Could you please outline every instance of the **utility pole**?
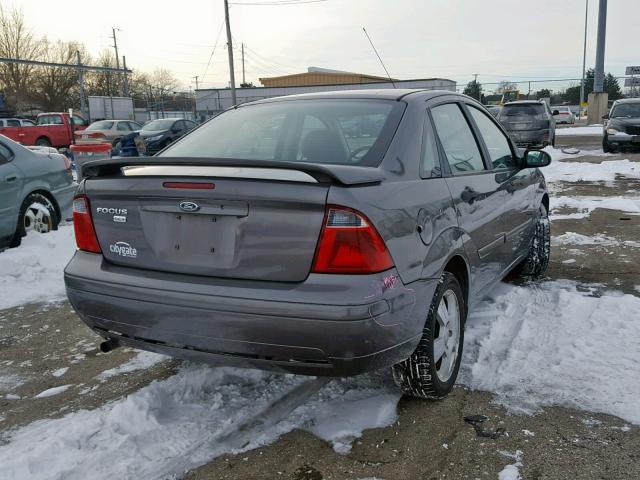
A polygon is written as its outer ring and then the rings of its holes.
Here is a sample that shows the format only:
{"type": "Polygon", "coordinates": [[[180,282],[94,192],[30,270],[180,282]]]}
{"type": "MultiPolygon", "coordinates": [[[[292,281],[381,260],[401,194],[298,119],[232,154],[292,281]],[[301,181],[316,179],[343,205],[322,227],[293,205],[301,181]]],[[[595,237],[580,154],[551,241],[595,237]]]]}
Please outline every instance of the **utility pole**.
{"type": "Polygon", "coordinates": [[[607,0],[599,0],[598,29],[597,36],[596,60],[594,82],[594,91],[589,97],[588,117],[587,122],[591,124],[601,123],[602,117],[608,110],[608,95],[604,91],[604,62],[605,50],[606,28],[607,0]]]}
{"type": "Polygon", "coordinates": [[[194,78],[196,86],[196,92],[199,88],[199,85],[198,80],[199,76],[197,75],[191,78],[194,78]]]}
{"type": "Polygon", "coordinates": [[[119,71],[120,70],[119,57],[116,34],[116,28],[112,26],[112,38],[114,42],[115,55],[116,59],[116,67],[119,71]]]}
{"type": "Polygon", "coordinates": [[[233,48],[231,32],[230,25],[228,0],[224,0],[225,16],[227,38],[227,42],[229,65],[230,83],[232,102],[235,106],[237,102],[236,98],[235,79],[234,71],[233,48]]]}
{"type": "Polygon", "coordinates": [[[245,77],[245,66],[244,47],[244,43],[241,44],[242,48],[241,50],[242,54],[242,82],[243,86],[246,82],[245,77]]]}
{"type": "Polygon", "coordinates": [[[86,105],[84,85],[84,72],[82,66],[80,53],[78,50],[77,53],[78,74],[79,78],[80,98],[81,112],[83,116],[86,116],[86,105]]]}
{"type": "Polygon", "coordinates": [[[598,25],[597,40],[596,59],[594,83],[594,91],[600,93],[604,91],[604,58],[605,50],[606,28],[607,0],[600,0],[599,5],[598,25]]]}
{"type": "Polygon", "coordinates": [[[582,114],[582,104],[585,99],[584,93],[585,89],[585,79],[586,57],[587,31],[588,23],[588,10],[589,0],[586,0],[585,11],[584,33],[583,56],[582,75],[581,80],[581,84],[579,106],[579,114],[578,118],[581,118],[582,114]]]}
{"type": "Polygon", "coordinates": [[[123,59],[124,79],[123,87],[124,91],[124,96],[127,97],[129,96],[129,89],[127,73],[126,58],[124,55],[122,58],[123,59]]]}

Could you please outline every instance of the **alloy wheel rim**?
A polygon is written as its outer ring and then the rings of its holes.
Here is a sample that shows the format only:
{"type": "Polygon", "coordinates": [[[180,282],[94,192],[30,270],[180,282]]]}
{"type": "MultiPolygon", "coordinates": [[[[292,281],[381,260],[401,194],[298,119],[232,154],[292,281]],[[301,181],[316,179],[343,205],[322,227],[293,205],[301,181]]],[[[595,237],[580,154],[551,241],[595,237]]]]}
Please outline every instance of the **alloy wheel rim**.
{"type": "Polygon", "coordinates": [[[40,233],[46,233],[52,230],[52,222],[50,210],[43,204],[38,202],[34,202],[28,206],[25,212],[23,222],[25,232],[34,231],[40,233]]]}
{"type": "Polygon", "coordinates": [[[443,295],[438,306],[436,313],[437,328],[433,343],[434,355],[434,362],[437,376],[441,382],[448,382],[452,375],[457,361],[459,353],[460,323],[460,309],[457,297],[452,290],[447,290],[443,295]]]}

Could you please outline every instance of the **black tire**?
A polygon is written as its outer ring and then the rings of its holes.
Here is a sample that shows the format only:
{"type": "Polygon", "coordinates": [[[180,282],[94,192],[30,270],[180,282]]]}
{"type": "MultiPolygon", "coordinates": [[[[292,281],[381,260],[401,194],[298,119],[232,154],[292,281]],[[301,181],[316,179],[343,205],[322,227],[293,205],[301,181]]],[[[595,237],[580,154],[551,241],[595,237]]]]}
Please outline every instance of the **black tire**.
{"type": "Polygon", "coordinates": [[[615,153],[615,149],[609,144],[608,139],[606,136],[603,139],[602,147],[604,153],[615,153]]]}
{"type": "Polygon", "coordinates": [[[41,233],[45,233],[52,230],[57,230],[59,221],[55,208],[50,200],[45,196],[39,193],[31,193],[23,202],[20,209],[15,233],[10,243],[10,247],[16,247],[20,245],[22,237],[26,235],[27,231],[32,229],[41,233]]]}
{"type": "Polygon", "coordinates": [[[539,212],[535,226],[533,239],[527,257],[514,271],[519,276],[527,279],[536,278],[543,276],[548,267],[550,256],[550,224],[546,207],[541,204],[539,208],[539,212]]]}
{"type": "Polygon", "coordinates": [[[453,387],[455,383],[460,365],[464,338],[464,325],[466,320],[467,310],[466,301],[459,283],[455,276],[448,272],[444,272],[434,294],[425,324],[422,337],[414,353],[407,359],[393,366],[392,371],[395,383],[405,395],[426,399],[440,399],[446,397],[453,387]],[[441,317],[438,313],[443,297],[451,299],[451,294],[455,297],[459,311],[459,317],[458,322],[459,334],[452,366],[449,377],[441,378],[439,371],[444,365],[445,357],[444,355],[434,361],[434,342],[442,333],[445,344],[447,339],[452,338],[448,329],[446,333],[442,331],[441,322],[441,317]]]}
{"type": "Polygon", "coordinates": [[[112,150],[116,150],[117,151],[121,149],[122,139],[119,138],[119,139],[114,140],[112,143],[112,150]]]}
{"type": "Polygon", "coordinates": [[[36,146],[47,147],[51,147],[51,142],[45,137],[41,137],[37,139],[35,143],[36,146]]]}

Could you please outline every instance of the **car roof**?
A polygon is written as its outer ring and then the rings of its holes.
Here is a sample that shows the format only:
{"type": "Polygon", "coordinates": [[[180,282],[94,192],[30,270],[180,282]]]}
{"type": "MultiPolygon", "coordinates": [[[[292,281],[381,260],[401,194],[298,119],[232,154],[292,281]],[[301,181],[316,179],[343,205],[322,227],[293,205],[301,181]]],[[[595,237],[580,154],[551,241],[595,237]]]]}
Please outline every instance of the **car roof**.
{"type": "Polygon", "coordinates": [[[627,98],[625,99],[619,99],[614,102],[616,104],[635,103],[640,103],[640,98],[627,98]]]}
{"type": "Polygon", "coordinates": [[[519,101],[514,101],[508,102],[503,106],[514,105],[533,104],[542,104],[545,102],[541,100],[517,100],[519,101]]]}
{"type": "Polygon", "coordinates": [[[397,100],[404,99],[409,96],[423,100],[443,95],[452,95],[463,96],[452,91],[444,90],[414,89],[398,89],[388,88],[386,89],[368,89],[350,90],[328,91],[300,94],[269,98],[240,105],[239,106],[245,105],[295,100],[314,99],[374,99],[397,100]]]}

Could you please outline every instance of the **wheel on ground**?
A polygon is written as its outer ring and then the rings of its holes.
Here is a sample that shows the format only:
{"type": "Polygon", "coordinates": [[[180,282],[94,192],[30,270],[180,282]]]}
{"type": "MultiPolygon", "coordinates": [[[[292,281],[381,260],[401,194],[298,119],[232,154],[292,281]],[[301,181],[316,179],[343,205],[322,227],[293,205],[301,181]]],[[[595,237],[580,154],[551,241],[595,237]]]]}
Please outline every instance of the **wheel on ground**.
{"type": "Polygon", "coordinates": [[[39,138],[35,141],[36,146],[48,147],[51,147],[51,143],[50,142],[47,138],[43,137],[39,138]]]}
{"type": "Polygon", "coordinates": [[[21,244],[21,238],[25,236],[28,232],[33,231],[40,233],[47,233],[52,230],[56,230],[59,222],[55,209],[51,201],[44,195],[37,193],[32,193],[24,201],[20,209],[17,227],[10,244],[11,247],[15,247],[21,244]]]}
{"type": "Polygon", "coordinates": [[[112,145],[112,149],[118,151],[121,149],[122,139],[117,139],[113,141],[112,145]]]}
{"type": "Polygon", "coordinates": [[[526,258],[514,271],[520,276],[528,279],[541,277],[547,271],[550,255],[550,224],[546,207],[541,203],[535,225],[533,239],[526,258]]]}
{"type": "Polygon", "coordinates": [[[426,320],[422,337],[415,351],[408,359],[393,366],[392,371],[395,384],[407,395],[427,399],[439,399],[445,397],[451,390],[456,380],[460,364],[464,335],[464,326],[467,312],[466,301],[459,283],[453,274],[445,271],[435,292],[426,320]]]}
{"type": "Polygon", "coordinates": [[[608,139],[606,135],[603,139],[602,148],[604,153],[613,153],[616,151],[615,150],[610,144],[608,141],[608,139]]]}

